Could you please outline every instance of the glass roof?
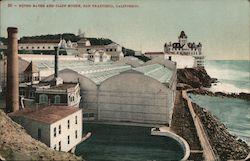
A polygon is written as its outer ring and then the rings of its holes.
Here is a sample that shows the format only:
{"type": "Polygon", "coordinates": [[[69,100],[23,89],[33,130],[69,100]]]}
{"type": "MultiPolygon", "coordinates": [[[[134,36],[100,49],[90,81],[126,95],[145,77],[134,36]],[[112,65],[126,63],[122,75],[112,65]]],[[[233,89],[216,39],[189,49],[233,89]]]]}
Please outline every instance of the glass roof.
{"type": "Polygon", "coordinates": [[[173,74],[173,71],[167,68],[162,65],[158,64],[153,64],[149,65],[143,66],[135,68],[134,69],[134,70],[144,73],[144,75],[146,75],[155,79],[161,82],[162,83],[168,83],[170,80],[173,74]]]}
{"type": "MultiPolygon", "coordinates": [[[[133,68],[129,65],[122,63],[123,64],[110,61],[108,62],[103,62],[95,63],[91,61],[76,60],[60,60],[60,57],[59,60],[59,70],[68,69],[69,69],[73,70],[82,75],[85,76],[93,81],[97,84],[99,84],[105,80],[124,71],[128,70],[133,69],[140,72],[161,82],[161,83],[165,83],[169,82],[172,76],[173,72],[169,69],[159,64],[152,64],[135,68],[133,68]]],[[[35,63],[40,71],[53,70],[54,68],[54,60],[45,60],[41,59],[39,60],[32,60],[33,63],[35,63]]]]}

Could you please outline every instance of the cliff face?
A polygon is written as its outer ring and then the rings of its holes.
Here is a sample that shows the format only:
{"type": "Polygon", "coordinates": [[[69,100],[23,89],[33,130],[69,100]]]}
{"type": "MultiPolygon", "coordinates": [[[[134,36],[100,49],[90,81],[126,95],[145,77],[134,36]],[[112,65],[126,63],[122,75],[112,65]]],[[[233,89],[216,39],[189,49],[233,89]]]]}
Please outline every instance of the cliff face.
{"type": "Polygon", "coordinates": [[[81,160],[81,158],[69,153],[55,151],[49,148],[44,144],[34,139],[29,135],[27,134],[23,128],[18,124],[12,121],[5,113],[0,110],[0,156],[6,160],[81,160]]]}
{"type": "Polygon", "coordinates": [[[178,69],[177,72],[177,77],[178,83],[183,83],[188,85],[194,88],[198,88],[203,86],[204,87],[210,87],[212,83],[216,81],[216,79],[212,78],[209,76],[204,68],[187,68],[183,69],[178,69]]]}

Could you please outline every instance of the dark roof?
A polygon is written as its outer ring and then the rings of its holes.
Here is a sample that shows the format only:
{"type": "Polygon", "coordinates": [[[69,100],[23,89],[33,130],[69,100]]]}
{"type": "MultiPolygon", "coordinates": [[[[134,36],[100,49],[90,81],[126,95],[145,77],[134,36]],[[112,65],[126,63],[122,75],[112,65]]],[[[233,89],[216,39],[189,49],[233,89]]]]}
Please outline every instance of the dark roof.
{"type": "Polygon", "coordinates": [[[22,44],[23,43],[59,43],[60,41],[60,39],[21,39],[23,40],[20,40],[17,42],[22,44]]]}
{"type": "Polygon", "coordinates": [[[184,31],[181,31],[179,38],[187,38],[187,37],[184,31]]]}
{"type": "Polygon", "coordinates": [[[34,65],[32,61],[31,61],[27,68],[25,69],[24,73],[37,73],[38,71],[38,69],[36,65],[34,65]]]}
{"type": "Polygon", "coordinates": [[[64,84],[60,84],[56,86],[52,86],[49,88],[50,90],[53,89],[63,90],[67,90],[67,89],[76,87],[77,83],[62,83],[64,84]]]}
{"type": "Polygon", "coordinates": [[[80,110],[79,108],[67,106],[46,106],[48,107],[40,108],[25,108],[21,110],[14,112],[10,113],[9,116],[12,117],[16,117],[20,116],[34,120],[45,123],[50,124],[51,124],[64,118],[80,110]]]}
{"type": "Polygon", "coordinates": [[[173,48],[181,48],[185,45],[182,45],[178,42],[174,43],[172,45],[173,48]]]}
{"type": "Polygon", "coordinates": [[[163,55],[165,53],[161,52],[145,52],[145,55],[155,55],[153,54],[158,55],[163,55]]]}

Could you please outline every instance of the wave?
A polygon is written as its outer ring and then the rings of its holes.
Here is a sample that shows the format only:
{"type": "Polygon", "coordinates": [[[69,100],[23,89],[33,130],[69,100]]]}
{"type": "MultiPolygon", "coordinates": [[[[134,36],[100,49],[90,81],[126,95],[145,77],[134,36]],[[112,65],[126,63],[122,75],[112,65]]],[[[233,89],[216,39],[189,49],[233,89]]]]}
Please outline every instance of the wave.
{"type": "Polygon", "coordinates": [[[219,79],[233,80],[238,81],[238,80],[243,81],[241,80],[249,81],[250,73],[250,72],[244,71],[235,70],[227,69],[220,69],[213,67],[207,67],[206,70],[209,76],[210,75],[212,77],[219,79]]]}
{"type": "Polygon", "coordinates": [[[205,89],[210,91],[214,93],[216,92],[220,92],[227,93],[227,94],[234,93],[238,94],[243,92],[244,93],[250,93],[250,90],[249,89],[245,89],[234,86],[236,85],[219,82],[217,83],[213,83],[211,87],[209,88],[205,88],[205,89]]]}

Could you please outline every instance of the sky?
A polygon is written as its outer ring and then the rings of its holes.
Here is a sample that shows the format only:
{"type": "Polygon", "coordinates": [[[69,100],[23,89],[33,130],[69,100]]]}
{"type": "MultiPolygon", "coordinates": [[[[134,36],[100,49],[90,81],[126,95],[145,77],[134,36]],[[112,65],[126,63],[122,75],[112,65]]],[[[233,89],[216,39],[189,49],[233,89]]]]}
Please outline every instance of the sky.
{"type": "Polygon", "coordinates": [[[125,47],[144,52],[155,51],[163,51],[163,46],[165,42],[176,42],[181,31],[184,30],[190,42],[201,42],[203,46],[202,50],[207,59],[242,60],[250,60],[249,38],[250,34],[249,16],[250,4],[248,0],[210,0],[208,1],[200,0],[107,0],[39,0],[2,0],[0,8],[0,35],[7,38],[7,27],[12,26],[18,27],[19,31],[19,37],[24,36],[28,36],[63,33],[73,33],[77,34],[79,29],[85,33],[86,37],[98,37],[109,38],[125,47]],[[68,7],[67,4],[79,4],[85,7],[77,8],[68,7]],[[134,7],[117,8],[116,5],[133,5],[134,7]],[[112,5],[113,7],[94,7],[91,5],[101,5],[112,5]],[[45,7],[37,7],[32,5],[45,5],[45,7]],[[54,7],[46,7],[49,4],[54,5],[54,7]],[[92,7],[86,7],[88,4],[92,7]]]}

